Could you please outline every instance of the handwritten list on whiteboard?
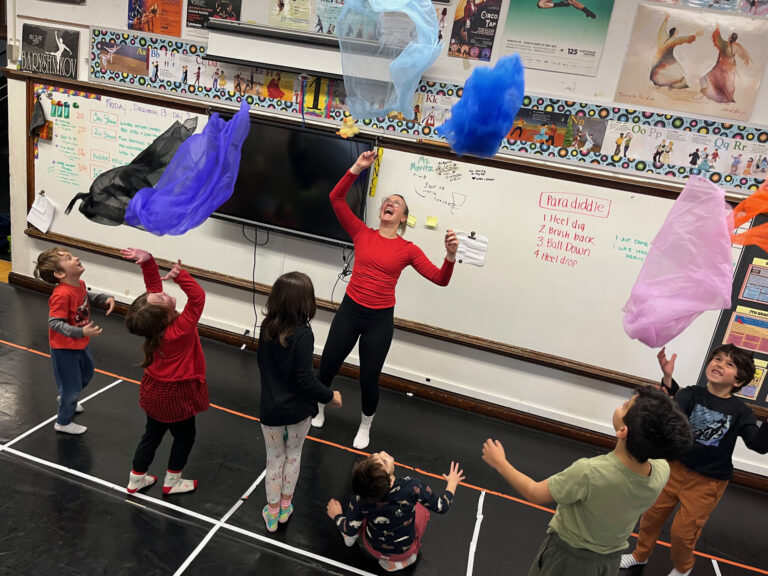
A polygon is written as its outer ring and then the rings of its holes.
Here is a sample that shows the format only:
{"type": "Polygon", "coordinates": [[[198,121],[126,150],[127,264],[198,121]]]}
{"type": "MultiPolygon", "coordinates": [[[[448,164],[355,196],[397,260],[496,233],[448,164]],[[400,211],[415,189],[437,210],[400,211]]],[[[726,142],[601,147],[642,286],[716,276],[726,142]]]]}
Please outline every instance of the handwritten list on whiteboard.
{"type": "MultiPolygon", "coordinates": [[[[40,100],[47,118],[53,121],[53,137],[51,141],[41,140],[37,143],[36,159],[37,189],[73,194],[87,191],[94,179],[107,170],[128,164],[157,137],[164,132],[176,121],[182,122],[190,117],[192,113],[157,106],[60,89],[46,88],[38,84],[35,89],[43,94],[40,100]]],[[[206,124],[205,116],[198,116],[198,132],[206,124]]]]}

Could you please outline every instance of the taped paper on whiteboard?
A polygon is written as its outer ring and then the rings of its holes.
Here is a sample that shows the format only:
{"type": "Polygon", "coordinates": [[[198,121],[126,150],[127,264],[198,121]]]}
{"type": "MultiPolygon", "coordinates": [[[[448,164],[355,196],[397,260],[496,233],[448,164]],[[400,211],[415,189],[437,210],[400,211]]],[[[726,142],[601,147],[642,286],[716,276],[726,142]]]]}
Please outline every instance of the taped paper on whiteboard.
{"type": "Polygon", "coordinates": [[[36,198],[27,216],[27,222],[34,226],[43,233],[47,232],[52,222],[54,214],[54,207],[51,201],[41,192],[36,198]]]}
{"type": "Polygon", "coordinates": [[[488,246],[488,238],[472,232],[455,231],[456,235],[459,241],[459,246],[457,252],[456,258],[459,263],[464,263],[474,265],[480,267],[484,265],[488,246]]]}

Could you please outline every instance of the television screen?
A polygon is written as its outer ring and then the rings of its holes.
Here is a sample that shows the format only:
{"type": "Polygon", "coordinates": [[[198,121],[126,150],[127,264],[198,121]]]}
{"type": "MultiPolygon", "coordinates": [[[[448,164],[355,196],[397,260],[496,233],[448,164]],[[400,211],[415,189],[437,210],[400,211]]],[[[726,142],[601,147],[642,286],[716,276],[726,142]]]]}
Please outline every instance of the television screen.
{"type": "MultiPolygon", "coordinates": [[[[372,149],[374,141],[364,139],[346,140],[332,133],[309,128],[252,120],[250,132],[243,146],[239,171],[232,197],[217,209],[213,216],[340,245],[352,245],[351,239],[338,222],[329,200],[329,195],[334,186],[361,153],[372,149]]],[[[363,173],[348,192],[347,200],[354,214],[365,220],[365,198],[367,194],[367,174],[363,173]]]]}

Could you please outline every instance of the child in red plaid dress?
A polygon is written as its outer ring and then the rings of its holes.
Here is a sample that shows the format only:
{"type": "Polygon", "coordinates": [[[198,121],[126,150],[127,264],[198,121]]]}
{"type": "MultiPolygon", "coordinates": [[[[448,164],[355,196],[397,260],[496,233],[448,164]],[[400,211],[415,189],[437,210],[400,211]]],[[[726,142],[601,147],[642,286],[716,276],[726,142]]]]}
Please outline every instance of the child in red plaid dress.
{"type": "Polygon", "coordinates": [[[208,409],[209,399],[205,377],[206,365],[196,325],[204,309],[205,293],[189,273],[182,269],[180,260],[164,278],[160,277],[157,265],[150,254],[142,250],[129,248],[121,251],[122,257],[133,260],[141,266],[147,291],[134,301],[126,317],[126,324],[130,332],[144,337],[143,350],[146,357],[141,365],[145,369],[140,388],[140,405],[147,414],[146,430],[140,441],[135,453],[127,491],[133,493],[154,484],[158,477],[146,473],[167,430],[174,437],[163,487],[164,495],[193,491],[197,486],[197,481],[182,478],[181,473],[191,451],[195,438],[195,415],[208,409]],[[162,291],[162,280],[174,280],[187,295],[187,303],[182,313],[176,312],[176,299],[162,291]]]}

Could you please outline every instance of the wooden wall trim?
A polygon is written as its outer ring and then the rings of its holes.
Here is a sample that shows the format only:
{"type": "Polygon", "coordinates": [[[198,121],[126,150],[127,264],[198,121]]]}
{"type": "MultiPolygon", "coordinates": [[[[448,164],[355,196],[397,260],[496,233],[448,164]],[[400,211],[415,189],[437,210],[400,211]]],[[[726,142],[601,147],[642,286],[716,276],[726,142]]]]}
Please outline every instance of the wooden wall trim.
{"type": "MultiPolygon", "coordinates": [[[[427,399],[437,403],[454,407],[469,412],[520,425],[608,449],[612,448],[616,442],[614,437],[589,430],[462,395],[449,392],[440,389],[382,373],[379,383],[385,388],[427,399]]],[[[239,347],[245,345],[247,349],[258,350],[258,340],[200,324],[198,329],[201,336],[239,347]]],[[[768,493],[768,477],[744,471],[735,470],[733,483],[756,489],[768,493]]],[[[51,294],[52,286],[40,280],[11,272],[9,279],[10,284],[47,294],[51,294]]],[[[345,363],[339,372],[343,375],[355,379],[359,378],[359,367],[345,363]]],[[[128,305],[117,303],[114,311],[123,315],[128,311],[128,305]]],[[[319,365],[320,358],[315,354],[314,362],[315,366],[319,365]]]]}

